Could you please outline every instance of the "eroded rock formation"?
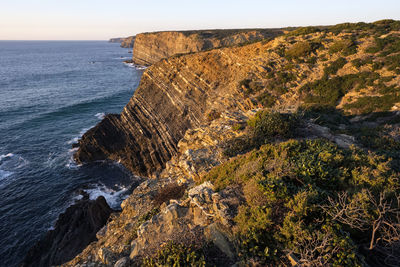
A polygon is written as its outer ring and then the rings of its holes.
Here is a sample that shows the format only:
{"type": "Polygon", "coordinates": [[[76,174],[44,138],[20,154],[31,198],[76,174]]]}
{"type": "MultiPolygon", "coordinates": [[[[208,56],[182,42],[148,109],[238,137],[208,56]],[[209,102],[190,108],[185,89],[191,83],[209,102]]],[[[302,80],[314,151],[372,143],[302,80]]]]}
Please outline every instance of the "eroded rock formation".
{"type": "Polygon", "coordinates": [[[151,65],[164,58],[167,58],[174,55],[197,52],[215,48],[242,44],[276,36],[284,32],[280,29],[259,29],[255,30],[215,30],[193,31],[175,31],[148,33],[137,34],[133,52],[133,62],[140,65],[151,65]]]}
{"type": "Polygon", "coordinates": [[[243,58],[243,66],[236,61],[236,50],[221,50],[213,51],[163,60],[147,69],[144,73],[139,87],[120,115],[108,115],[98,125],[87,132],[79,142],[80,147],[75,156],[77,162],[86,162],[96,160],[111,159],[122,163],[135,174],[145,176],[150,176],[162,170],[165,164],[177,151],[177,143],[184,135],[187,129],[195,127],[208,120],[210,112],[219,113],[226,110],[237,109],[248,109],[252,107],[251,101],[245,101],[240,90],[237,86],[238,79],[245,77],[256,66],[247,59],[243,58]]]}
{"type": "Polygon", "coordinates": [[[132,48],[134,44],[135,38],[135,36],[129,36],[129,37],[111,38],[109,41],[109,42],[114,43],[120,43],[122,48],[132,48]]]}
{"type": "Polygon", "coordinates": [[[36,267],[58,265],[68,261],[74,258],[78,254],[90,243],[96,239],[96,234],[106,223],[112,211],[102,195],[95,200],[90,200],[86,197],[68,208],[64,213],[60,215],[55,225],[54,229],[47,232],[43,238],[30,249],[21,266],[29,266],[36,267]]]}

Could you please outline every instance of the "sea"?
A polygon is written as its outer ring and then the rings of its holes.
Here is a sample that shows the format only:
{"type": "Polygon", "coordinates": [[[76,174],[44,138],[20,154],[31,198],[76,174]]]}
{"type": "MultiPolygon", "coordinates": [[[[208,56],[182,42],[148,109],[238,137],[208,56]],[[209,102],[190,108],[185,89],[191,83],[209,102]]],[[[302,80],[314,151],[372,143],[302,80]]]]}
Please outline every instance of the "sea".
{"type": "Polygon", "coordinates": [[[119,209],[122,201],[132,190],[137,178],[133,176],[120,164],[106,161],[87,164],[79,166],[73,161],[72,156],[75,150],[71,147],[87,130],[94,126],[108,113],[120,113],[138,86],[144,68],[123,64],[124,60],[131,58],[130,50],[121,47],[116,43],[109,43],[105,41],[0,41],[0,266],[18,266],[31,246],[53,227],[59,214],[80,198],[79,190],[88,192],[92,200],[103,194],[111,208],[119,209]]]}

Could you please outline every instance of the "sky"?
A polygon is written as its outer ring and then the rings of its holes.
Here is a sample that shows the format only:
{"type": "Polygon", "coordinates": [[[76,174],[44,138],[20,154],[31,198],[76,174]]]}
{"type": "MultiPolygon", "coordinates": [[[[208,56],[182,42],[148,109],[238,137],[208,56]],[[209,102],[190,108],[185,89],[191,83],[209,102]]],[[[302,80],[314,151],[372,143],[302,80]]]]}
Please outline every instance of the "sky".
{"type": "Polygon", "coordinates": [[[183,0],[30,0],[0,0],[0,40],[106,40],[113,37],[122,37],[134,35],[141,32],[172,30],[245,28],[271,28],[291,26],[330,25],[345,22],[371,22],[387,18],[400,20],[400,0],[263,0],[203,0],[199,1],[183,0]]]}

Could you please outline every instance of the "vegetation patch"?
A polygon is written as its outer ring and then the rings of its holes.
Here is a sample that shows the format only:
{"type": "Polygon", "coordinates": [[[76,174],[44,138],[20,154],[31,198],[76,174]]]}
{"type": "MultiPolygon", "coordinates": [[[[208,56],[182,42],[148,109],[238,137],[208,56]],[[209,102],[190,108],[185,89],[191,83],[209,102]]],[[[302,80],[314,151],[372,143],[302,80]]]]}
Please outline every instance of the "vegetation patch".
{"type": "MultiPolygon", "coordinates": [[[[327,106],[336,106],[339,99],[352,89],[354,88],[357,90],[370,86],[374,85],[374,81],[379,78],[379,74],[375,73],[367,72],[360,72],[360,73],[341,76],[337,76],[332,78],[328,78],[326,74],[322,79],[309,83],[308,83],[301,88],[300,91],[303,95],[304,102],[308,105],[327,106]]],[[[336,66],[331,69],[336,69],[337,65],[336,66]]],[[[328,73],[332,72],[330,69],[328,73]]]]}
{"type": "Polygon", "coordinates": [[[347,60],[345,58],[341,57],[331,63],[330,65],[324,68],[324,76],[335,75],[339,69],[341,69],[347,62],[347,60]]]}
{"type": "Polygon", "coordinates": [[[299,123],[298,118],[296,114],[283,114],[275,112],[265,111],[259,111],[253,118],[248,121],[248,127],[246,135],[226,141],[224,155],[230,157],[247,152],[264,144],[279,139],[286,139],[294,136],[299,123]]]}
{"type": "Polygon", "coordinates": [[[307,41],[302,41],[304,42],[297,42],[290,47],[285,51],[285,57],[289,60],[295,60],[300,58],[303,57],[309,56],[311,53],[316,51],[321,45],[320,43],[307,41]]]}
{"type": "Polygon", "coordinates": [[[236,225],[234,232],[238,239],[241,259],[245,262],[254,262],[261,265],[279,265],[284,263],[288,252],[297,257],[302,264],[310,266],[360,266],[365,262],[382,262],[389,259],[393,263],[399,263],[399,225],[400,205],[398,173],[391,169],[391,161],[385,157],[355,149],[343,150],[326,140],[313,140],[299,141],[291,140],[277,144],[267,144],[244,155],[239,156],[222,165],[211,170],[203,179],[211,181],[219,190],[233,184],[240,184],[247,202],[240,206],[238,214],[235,219],[236,225]],[[397,232],[390,231],[391,227],[395,227],[397,232]]]}
{"type": "Polygon", "coordinates": [[[357,46],[354,40],[352,39],[345,39],[341,40],[338,40],[333,43],[329,48],[329,51],[331,54],[340,52],[345,56],[347,56],[353,54],[357,52],[357,46]]]}
{"type": "Polygon", "coordinates": [[[199,267],[206,266],[206,263],[203,255],[193,248],[180,244],[172,243],[174,242],[170,242],[165,244],[157,253],[154,257],[147,257],[143,260],[142,265],[147,267],[168,266],[195,266],[199,267]]]}

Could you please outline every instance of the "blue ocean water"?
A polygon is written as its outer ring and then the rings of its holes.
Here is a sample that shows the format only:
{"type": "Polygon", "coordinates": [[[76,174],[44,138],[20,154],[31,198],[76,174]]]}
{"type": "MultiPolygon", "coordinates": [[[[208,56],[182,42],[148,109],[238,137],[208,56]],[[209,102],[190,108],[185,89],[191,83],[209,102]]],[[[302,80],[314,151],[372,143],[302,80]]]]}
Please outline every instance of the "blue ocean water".
{"type": "Polygon", "coordinates": [[[136,180],[120,165],[107,162],[78,166],[73,162],[71,145],[88,129],[96,124],[107,113],[119,113],[129,100],[139,83],[143,71],[124,65],[122,61],[130,57],[127,49],[120,48],[118,44],[97,41],[0,41],[0,266],[15,266],[22,260],[28,250],[46,231],[52,227],[59,214],[67,208],[78,196],[78,190],[83,189],[90,193],[91,199],[103,194],[111,206],[117,209],[122,199],[129,193],[130,185],[136,180]]]}

